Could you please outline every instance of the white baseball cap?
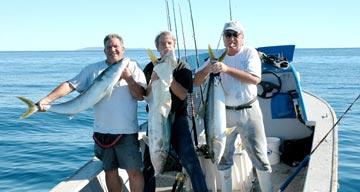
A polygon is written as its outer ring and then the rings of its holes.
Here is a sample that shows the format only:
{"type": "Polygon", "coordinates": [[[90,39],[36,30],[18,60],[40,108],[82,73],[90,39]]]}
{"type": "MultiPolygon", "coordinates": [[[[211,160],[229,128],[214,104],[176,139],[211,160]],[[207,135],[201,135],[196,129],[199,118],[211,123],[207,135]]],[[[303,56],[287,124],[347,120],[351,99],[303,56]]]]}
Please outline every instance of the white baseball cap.
{"type": "Polygon", "coordinates": [[[242,24],[238,23],[240,22],[234,21],[230,21],[226,23],[225,23],[223,31],[230,30],[231,30],[235,31],[239,33],[243,33],[244,32],[244,28],[243,28],[242,24]]]}

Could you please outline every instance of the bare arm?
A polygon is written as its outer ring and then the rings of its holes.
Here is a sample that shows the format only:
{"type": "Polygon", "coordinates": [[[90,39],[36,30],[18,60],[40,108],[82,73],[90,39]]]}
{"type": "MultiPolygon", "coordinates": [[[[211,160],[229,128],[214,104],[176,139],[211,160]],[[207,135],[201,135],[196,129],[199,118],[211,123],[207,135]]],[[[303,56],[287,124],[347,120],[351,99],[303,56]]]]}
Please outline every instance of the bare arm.
{"type": "Polygon", "coordinates": [[[75,90],[71,85],[69,82],[64,82],[57,87],[45,97],[41,99],[38,103],[38,105],[40,109],[40,111],[44,111],[42,105],[51,103],[52,102],[74,91],[75,90]]]}
{"type": "Polygon", "coordinates": [[[197,72],[196,73],[194,77],[194,85],[201,85],[212,71],[211,68],[211,64],[209,64],[211,63],[207,64],[207,66],[206,66],[201,70],[197,72]]]}
{"type": "Polygon", "coordinates": [[[173,80],[170,86],[171,91],[181,100],[185,100],[187,96],[188,90],[186,89],[179,83],[174,79],[173,80]]]}
{"type": "Polygon", "coordinates": [[[128,68],[125,68],[122,74],[121,78],[124,78],[128,84],[129,88],[130,91],[132,96],[136,99],[140,101],[143,100],[143,96],[145,91],[145,89],[134,80],[130,71],[128,68]]]}
{"type": "Polygon", "coordinates": [[[146,94],[144,95],[149,96],[150,92],[151,94],[152,88],[152,82],[159,79],[158,74],[157,76],[156,72],[152,72],[150,80],[146,90],[146,94]]]}

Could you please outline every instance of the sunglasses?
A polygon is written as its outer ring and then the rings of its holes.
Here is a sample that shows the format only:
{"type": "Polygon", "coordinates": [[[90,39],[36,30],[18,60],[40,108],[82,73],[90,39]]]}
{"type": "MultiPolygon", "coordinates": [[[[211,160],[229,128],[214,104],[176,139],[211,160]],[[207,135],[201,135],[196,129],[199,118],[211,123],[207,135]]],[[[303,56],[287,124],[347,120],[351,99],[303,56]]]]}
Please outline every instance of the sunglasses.
{"type": "Polygon", "coordinates": [[[235,33],[227,32],[223,34],[225,35],[224,36],[227,38],[235,37],[236,38],[241,34],[239,33],[235,33]]]}

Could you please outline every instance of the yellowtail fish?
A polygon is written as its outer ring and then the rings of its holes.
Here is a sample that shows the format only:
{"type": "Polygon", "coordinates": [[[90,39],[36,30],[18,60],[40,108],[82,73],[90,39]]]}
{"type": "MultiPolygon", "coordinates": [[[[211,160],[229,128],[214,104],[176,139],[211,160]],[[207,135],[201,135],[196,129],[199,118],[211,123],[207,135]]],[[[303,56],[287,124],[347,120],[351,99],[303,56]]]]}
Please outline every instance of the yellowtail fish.
{"type": "MultiPolygon", "coordinates": [[[[72,117],[76,114],[89,108],[94,105],[106,96],[111,94],[114,86],[120,79],[122,73],[124,69],[130,61],[128,58],[124,58],[124,59],[117,63],[113,64],[108,67],[101,73],[97,77],[89,87],[84,91],[80,94],[74,98],[68,101],[62,103],[56,104],[51,104],[43,105],[45,111],[50,112],[61,114],[66,114],[72,117]]],[[[28,111],[19,118],[23,119],[26,118],[37,112],[39,108],[34,102],[26,98],[18,96],[20,97],[16,97],[28,105],[28,111]]]]}
{"type": "MultiPolygon", "coordinates": [[[[226,119],[225,96],[224,89],[221,81],[220,74],[211,74],[207,81],[206,86],[205,92],[206,96],[204,107],[204,118],[205,132],[207,147],[210,158],[212,162],[218,164],[220,161],[225,149],[227,131],[226,133],[226,119]]],[[[226,49],[222,55],[218,59],[216,59],[209,44],[208,49],[211,64],[217,61],[222,61],[225,57],[229,49],[226,49]]]]}
{"type": "Polygon", "coordinates": [[[148,97],[145,98],[147,102],[149,107],[148,120],[148,141],[151,160],[156,176],[162,173],[165,163],[167,157],[170,149],[170,139],[171,133],[170,131],[173,115],[170,115],[171,106],[172,102],[171,98],[170,89],[171,82],[173,81],[173,71],[177,65],[177,60],[173,50],[169,51],[165,57],[159,61],[153,58],[156,58],[152,52],[148,50],[148,53],[154,65],[155,65],[153,70],[157,73],[159,79],[152,82],[152,89],[148,97]]]}

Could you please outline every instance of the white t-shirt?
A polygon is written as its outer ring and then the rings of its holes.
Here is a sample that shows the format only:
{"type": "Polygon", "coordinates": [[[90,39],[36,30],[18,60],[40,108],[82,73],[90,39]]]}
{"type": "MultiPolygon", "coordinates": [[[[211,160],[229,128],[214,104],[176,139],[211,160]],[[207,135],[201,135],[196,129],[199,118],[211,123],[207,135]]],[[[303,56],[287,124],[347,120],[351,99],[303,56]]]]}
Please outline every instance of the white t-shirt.
{"type": "MultiPolygon", "coordinates": [[[[247,83],[240,81],[225,73],[220,73],[222,83],[224,88],[225,94],[225,104],[228,106],[236,106],[244,104],[257,97],[257,85],[247,83]]],[[[232,56],[227,55],[223,61],[224,64],[231,67],[242,70],[261,78],[261,62],[258,53],[255,48],[251,48],[249,47],[243,46],[240,51],[236,55],[232,56]]],[[[215,55],[218,58],[226,49],[222,49],[217,51],[215,55]]],[[[209,62],[207,62],[197,70],[201,70],[209,62]]]]}
{"type": "MultiPolygon", "coordinates": [[[[122,78],[115,86],[110,96],[106,96],[96,104],[94,106],[94,132],[117,134],[129,134],[138,132],[139,130],[137,115],[137,108],[138,102],[131,94],[127,82],[122,78]]],[[[75,77],[68,81],[79,92],[86,90],[97,76],[108,67],[105,61],[101,61],[87,66],[75,77]]],[[[145,76],[142,70],[135,61],[131,61],[124,58],[123,62],[129,61],[128,66],[135,81],[143,87],[146,88],[146,81],[145,76]]]]}

